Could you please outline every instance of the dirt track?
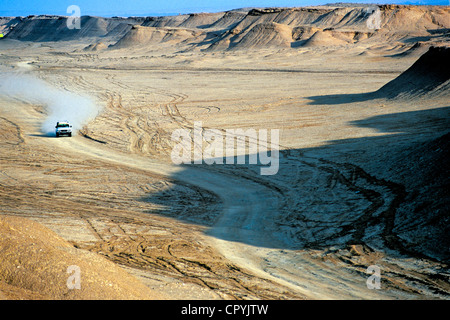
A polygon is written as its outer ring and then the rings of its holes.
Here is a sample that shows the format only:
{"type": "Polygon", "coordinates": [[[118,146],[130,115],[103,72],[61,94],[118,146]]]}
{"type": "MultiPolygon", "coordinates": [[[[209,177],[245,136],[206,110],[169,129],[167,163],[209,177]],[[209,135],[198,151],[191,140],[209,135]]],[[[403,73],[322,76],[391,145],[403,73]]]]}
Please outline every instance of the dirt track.
{"type": "MultiPolygon", "coordinates": [[[[260,58],[237,53],[215,57],[210,54],[198,54],[195,69],[182,67],[194,58],[190,54],[157,59],[162,69],[148,67],[148,58],[122,59],[118,53],[92,54],[69,53],[72,48],[58,48],[66,54],[56,54],[54,48],[24,49],[20,58],[5,57],[2,66],[40,78],[60,89],[91,95],[102,108],[97,117],[72,138],[55,138],[42,134],[40,125],[46,116],[45,107],[12,97],[0,97],[0,185],[2,214],[25,217],[45,225],[78,248],[95,252],[122,266],[148,286],[174,299],[196,299],[419,298],[446,298],[450,290],[446,265],[404,247],[395,231],[395,212],[406,196],[405,185],[388,180],[372,158],[388,161],[391,151],[438,137],[440,131],[448,129],[447,111],[432,113],[445,105],[445,99],[412,103],[383,100],[352,102],[351,98],[337,106],[331,94],[355,94],[376,90],[415,62],[413,58],[403,60],[359,58],[363,68],[339,72],[340,59],[333,60],[318,72],[290,72],[256,69],[244,73],[239,67],[244,61],[277,65],[280,58],[260,58]],[[206,128],[278,128],[282,131],[280,169],[276,176],[261,177],[257,166],[174,166],[170,160],[172,130],[179,128],[192,128],[194,121],[201,121],[206,128]],[[383,277],[381,290],[369,290],[366,285],[368,265],[380,265],[383,277]],[[377,130],[375,117],[404,112],[403,116],[391,132],[377,130]],[[432,112],[418,129],[420,134],[402,134],[414,123],[407,112],[432,112]],[[231,67],[218,78],[216,70],[224,64],[231,67]],[[370,122],[365,126],[352,125],[359,121],[370,122]],[[163,66],[182,65],[174,71],[163,66]],[[388,144],[390,148],[376,148],[388,144]]],[[[286,62],[300,70],[309,65],[285,54],[286,62]]],[[[316,52],[309,52],[312,61],[317,58],[316,52]]]]}

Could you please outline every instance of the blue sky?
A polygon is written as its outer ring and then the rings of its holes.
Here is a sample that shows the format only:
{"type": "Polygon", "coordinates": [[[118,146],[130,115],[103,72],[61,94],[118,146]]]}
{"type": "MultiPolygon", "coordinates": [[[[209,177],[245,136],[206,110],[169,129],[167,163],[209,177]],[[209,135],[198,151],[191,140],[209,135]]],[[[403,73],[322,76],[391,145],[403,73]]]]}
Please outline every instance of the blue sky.
{"type": "MultiPolygon", "coordinates": [[[[216,12],[245,7],[268,7],[272,6],[289,7],[312,5],[317,5],[335,2],[346,2],[343,0],[324,0],[320,1],[310,0],[264,0],[260,1],[250,0],[230,0],[226,1],[212,0],[193,0],[189,1],[185,0],[125,0],[57,0],[0,0],[0,16],[24,16],[33,14],[37,15],[42,14],[69,15],[67,8],[71,5],[76,5],[80,7],[81,15],[114,16],[129,16],[134,15],[138,16],[159,15],[200,12],[216,12]]],[[[428,4],[449,5],[450,0],[391,0],[393,1],[374,0],[370,1],[358,0],[347,2],[370,3],[395,3],[428,4]]]]}

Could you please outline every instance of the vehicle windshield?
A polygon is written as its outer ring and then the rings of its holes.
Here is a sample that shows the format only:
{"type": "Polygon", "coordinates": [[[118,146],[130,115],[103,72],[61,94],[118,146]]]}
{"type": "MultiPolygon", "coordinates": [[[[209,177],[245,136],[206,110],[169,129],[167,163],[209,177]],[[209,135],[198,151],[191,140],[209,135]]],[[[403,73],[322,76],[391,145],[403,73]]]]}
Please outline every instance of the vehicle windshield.
{"type": "Polygon", "coordinates": [[[65,123],[63,124],[58,124],[57,127],[60,128],[69,127],[69,124],[65,123]]]}

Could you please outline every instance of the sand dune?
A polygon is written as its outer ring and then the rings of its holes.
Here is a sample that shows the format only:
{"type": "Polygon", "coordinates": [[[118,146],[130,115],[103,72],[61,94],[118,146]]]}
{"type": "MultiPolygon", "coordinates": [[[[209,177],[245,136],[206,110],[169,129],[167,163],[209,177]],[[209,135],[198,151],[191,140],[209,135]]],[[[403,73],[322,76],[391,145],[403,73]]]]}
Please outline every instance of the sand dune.
{"type": "Polygon", "coordinates": [[[81,16],[81,22],[82,28],[78,29],[71,29],[67,28],[67,18],[60,16],[30,16],[25,18],[7,33],[8,38],[24,41],[42,42],[45,41],[56,41],[79,40],[85,38],[89,38],[109,36],[114,39],[122,36],[131,29],[132,24],[140,23],[144,19],[122,18],[107,18],[87,16],[81,16]]]}
{"type": "Polygon", "coordinates": [[[147,17],[141,25],[143,26],[152,27],[179,27],[181,23],[182,23],[189,18],[189,15],[179,15],[175,16],[169,16],[151,17],[147,17]]]}
{"type": "Polygon", "coordinates": [[[200,49],[217,50],[229,49],[240,50],[264,48],[268,45],[288,48],[344,45],[348,43],[357,44],[373,37],[372,43],[383,41],[408,41],[412,46],[418,41],[445,41],[445,30],[450,29],[450,22],[448,18],[450,11],[448,7],[432,7],[383,5],[374,7],[379,11],[379,29],[374,29],[370,22],[376,9],[369,7],[344,7],[328,6],[308,8],[287,8],[253,9],[246,12],[234,11],[215,13],[207,13],[160,17],[134,18],[107,18],[84,16],[81,21],[83,27],[79,30],[69,30],[66,26],[67,18],[56,16],[32,16],[18,20],[3,18],[0,22],[3,29],[9,30],[7,38],[25,41],[46,41],[77,40],[103,36],[106,40],[118,42],[115,48],[126,46],[140,46],[169,41],[200,49]],[[199,32],[205,32],[208,40],[203,42],[197,39],[199,32]],[[132,25],[161,29],[132,29],[132,25]],[[304,32],[308,30],[314,30],[314,32],[304,32]]]}
{"type": "Polygon", "coordinates": [[[81,250],[76,249],[69,243],[47,228],[31,220],[22,218],[0,216],[0,248],[0,258],[2,262],[0,268],[0,299],[57,299],[162,299],[162,295],[150,290],[115,264],[97,255],[81,250]],[[68,267],[77,265],[83,272],[83,282],[79,289],[67,285],[68,280],[73,271],[67,272],[68,267]]]}
{"type": "Polygon", "coordinates": [[[231,28],[235,26],[246,17],[247,13],[231,11],[230,11],[228,12],[227,12],[219,19],[212,24],[211,24],[209,28],[214,29],[225,30],[231,28]]]}
{"type": "Polygon", "coordinates": [[[318,46],[330,46],[343,45],[349,43],[349,41],[344,40],[344,39],[336,37],[336,32],[330,31],[328,30],[322,31],[321,30],[316,32],[306,41],[304,45],[305,47],[318,46]]]}
{"type": "Polygon", "coordinates": [[[233,48],[234,49],[244,48],[246,49],[270,47],[290,47],[292,40],[292,29],[288,26],[280,24],[273,22],[268,23],[264,23],[258,24],[252,27],[233,48]]]}
{"type": "Polygon", "coordinates": [[[197,14],[190,14],[188,18],[181,23],[178,27],[189,28],[199,28],[204,29],[208,28],[213,24],[223,17],[224,13],[201,13],[197,14]]]}
{"type": "Polygon", "coordinates": [[[111,48],[125,48],[137,46],[147,46],[156,45],[164,43],[167,43],[171,45],[175,45],[180,43],[189,41],[195,39],[202,34],[202,32],[183,28],[161,27],[155,27],[133,26],[132,30],[129,32],[115,44],[111,48]]]}
{"type": "Polygon", "coordinates": [[[423,55],[407,70],[395,79],[385,85],[376,92],[376,95],[392,98],[401,96],[409,98],[426,95],[432,97],[442,95],[448,95],[450,91],[450,47],[432,47],[423,55]]]}
{"type": "Polygon", "coordinates": [[[0,33],[5,34],[9,33],[12,28],[13,28],[22,21],[22,18],[20,17],[0,17],[0,33]]]}

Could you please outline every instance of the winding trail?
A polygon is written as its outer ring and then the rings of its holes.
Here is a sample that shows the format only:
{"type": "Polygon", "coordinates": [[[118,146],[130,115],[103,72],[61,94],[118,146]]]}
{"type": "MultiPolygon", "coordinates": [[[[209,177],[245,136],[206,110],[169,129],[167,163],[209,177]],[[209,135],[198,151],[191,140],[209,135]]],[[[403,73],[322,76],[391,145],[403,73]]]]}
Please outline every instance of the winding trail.
{"type": "Polygon", "coordinates": [[[114,163],[171,177],[171,178],[209,191],[219,196],[223,203],[222,213],[215,225],[207,231],[211,245],[217,249],[228,259],[239,266],[249,270],[262,278],[268,279],[287,287],[309,298],[318,299],[349,299],[362,298],[366,299],[387,298],[386,292],[367,289],[364,276],[356,276],[332,265],[328,265],[310,257],[309,254],[290,249],[276,237],[276,219],[283,201],[281,194],[262,184],[240,177],[194,166],[182,167],[158,161],[134,154],[124,154],[108,148],[102,144],[78,136],[71,139],[47,139],[57,148],[114,163]]]}
{"type": "MultiPolygon", "coordinates": [[[[363,290],[365,285],[364,281],[349,291],[349,286],[355,282],[355,277],[337,269],[328,268],[303,255],[298,251],[287,248],[286,244],[275,237],[277,230],[275,220],[283,203],[283,194],[266,184],[231,173],[223,172],[199,166],[178,166],[149,158],[139,154],[131,154],[112,149],[106,144],[87,138],[82,135],[76,135],[71,138],[57,138],[42,137],[33,141],[38,144],[52,144],[52,149],[65,150],[66,154],[76,154],[88,159],[96,159],[112,164],[117,164],[169,177],[174,180],[189,184],[216,194],[222,201],[223,205],[221,214],[216,222],[207,232],[207,238],[210,244],[226,258],[241,268],[246,269],[263,279],[267,279],[286,287],[302,296],[315,299],[372,298],[383,297],[373,291],[363,290]]],[[[21,127],[26,129],[21,135],[40,136],[39,120],[34,113],[20,110],[21,127]]]]}
{"type": "MultiPolygon", "coordinates": [[[[301,154],[293,155],[291,150],[282,150],[283,165],[303,170],[295,186],[288,185],[290,180],[280,181],[260,177],[227,167],[179,166],[149,157],[155,154],[153,147],[161,142],[161,135],[167,135],[166,129],[160,128],[155,120],[140,117],[144,113],[143,106],[128,108],[122,105],[122,94],[110,90],[102,93],[107,103],[107,109],[113,116],[109,122],[127,131],[129,135],[129,150],[120,150],[93,136],[86,132],[67,139],[56,139],[43,137],[38,125],[44,116],[31,112],[31,104],[19,110],[22,127],[27,129],[23,134],[42,138],[35,139],[35,144],[52,144],[55,150],[64,150],[68,154],[84,155],[88,159],[94,159],[165,176],[210,192],[219,197],[222,203],[217,221],[206,233],[207,241],[227,259],[242,268],[250,271],[261,278],[270,280],[288,288],[302,296],[314,299],[397,299],[400,291],[402,296],[412,298],[418,295],[415,290],[369,290],[366,284],[366,273],[367,261],[360,263],[351,256],[344,259],[338,249],[326,250],[335,243],[360,245],[364,250],[372,251],[363,238],[370,223],[374,221],[385,228],[379,238],[384,238],[384,245],[393,250],[401,251],[396,237],[392,233],[395,208],[403,198],[401,186],[376,179],[357,166],[347,163],[339,164],[321,157],[301,154]],[[340,192],[348,199],[354,198],[359,207],[354,211],[336,212],[334,216],[328,213],[337,208],[326,204],[336,202],[339,196],[323,194],[325,189],[318,190],[319,184],[331,188],[337,184],[342,187],[340,192]],[[301,223],[296,232],[305,234],[306,241],[300,245],[286,236],[280,236],[280,216],[296,213],[301,223]],[[156,136],[149,132],[151,126],[157,127],[156,136]],[[314,206],[320,207],[314,212],[314,206]]],[[[175,127],[192,128],[192,124],[182,114],[176,105],[187,96],[167,91],[163,93],[168,99],[168,103],[152,106],[154,110],[159,110],[168,122],[175,127]]],[[[92,84],[79,76],[71,80],[86,88],[92,84]]],[[[115,80],[117,86],[121,88],[127,85],[115,80]]],[[[97,86],[99,92],[105,89],[97,86]]],[[[395,275],[400,278],[409,276],[395,275]]]]}

